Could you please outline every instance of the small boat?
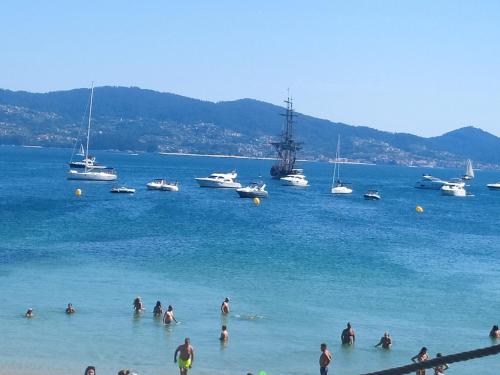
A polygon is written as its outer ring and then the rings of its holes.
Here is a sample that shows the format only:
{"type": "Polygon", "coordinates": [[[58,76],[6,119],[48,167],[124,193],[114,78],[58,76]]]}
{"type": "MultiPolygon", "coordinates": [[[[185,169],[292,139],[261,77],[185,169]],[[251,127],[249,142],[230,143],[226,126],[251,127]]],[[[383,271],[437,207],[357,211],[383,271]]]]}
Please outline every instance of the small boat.
{"type": "Polygon", "coordinates": [[[488,187],[488,189],[493,190],[500,190],[500,182],[496,182],[498,183],[493,183],[485,185],[488,187]]]}
{"type": "Polygon", "coordinates": [[[122,186],[123,187],[114,187],[109,191],[112,193],[119,193],[128,194],[132,194],[136,192],[136,189],[132,188],[130,188],[122,186]]]}
{"type": "Polygon", "coordinates": [[[175,191],[179,191],[179,183],[177,182],[169,182],[168,180],[164,179],[156,179],[146,184],[147,188],[150,190],[175,191]]]}
{"type": "Polygon", "coordinates": [[[266,185],[262,183],[253,182],[248,186],[236,189],[236,191],[241,198],[266,198],[268,197],[268,193],[265,189],[266,185]]]}
{"type": "Polygon", "coordinates": [[[369,190],[365,193],[364,194],[364,198],[367,200],[380,200],[381,198],[381,197],[380,193],[376,190],[369,190]]]}
{"type": "Polygon", "coordinates": [[[194,179],[199,183],[199,187],[220,188],[241,188],[241,184],[236,181],[237,173],[234,171],[227,173],[213,173],[206,177],[199,177],[194,179]]]}
{"type": "Polygon", "coordinates": [[[450,183],[447,183],[441,187],[441,191],[442,195],[447,196],[451,196],[464,197],[468,194],[467,193],[464,187],[464,184],[457,183],[453,183],[449,182],[450,183]]]}
{"type": "Polygon", "coordinates": [[[462,177],[463,180],[471,180],[475,178],[471,160],[469,159],[467,159],[466,164],[466,168],[465,173],[462,177]]]}
{"type": "Polygon", "coordinates": [[[349,194],[353,192],[352,188],[351,188],[340,180],[340,162],[339,164],[340,156],[340,134],[338,138],[336,154],[334,164],[334,170],[332,179],[331,194],[349,194]]]}
{"type": "Polygon", "coordinates": [[[444,185],[448,183],[448,181],[443,180],[433,176],[429,174],[425,174],[423,175],[422,175],[421,179],[415,183],[415,188],[423,189],[440,190],[444,185]]]}
{"type": "Polygon", "coordinates": [[[282,185],[289,186],[305,187],[308,186],[308,181],[304,175],[300,173],[293,173],[295,174],[290,174],[284,177],[280,178],[280,180],[282,183],[282,185]]]}

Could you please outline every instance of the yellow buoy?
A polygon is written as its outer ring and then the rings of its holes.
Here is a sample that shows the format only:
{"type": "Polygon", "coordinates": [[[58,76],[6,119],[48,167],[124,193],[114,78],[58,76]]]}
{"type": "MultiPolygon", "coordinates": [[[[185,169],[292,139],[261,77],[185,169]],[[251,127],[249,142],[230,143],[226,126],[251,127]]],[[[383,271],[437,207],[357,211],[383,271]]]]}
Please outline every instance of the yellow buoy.
{"type": "Polygon", "coordinates": [[[260,205],[261,202],[259,198],[258,197],[254,197],[252,201],[253,201],[253,202],[256,206],[260,205]]]}
{"type": "Polygon", "coordinates": [[[79,188],[78,187],[75,191],[75,195],[77,196],[81,196],[82,194],[82,190],[79,188]]]}
{"type": "Polygon", "coordinates": [[[418,205],[417,205],[415,210],[416,210],[417,213],[423,213],[424,211],[423,207],[422,207],[418,205]]]}

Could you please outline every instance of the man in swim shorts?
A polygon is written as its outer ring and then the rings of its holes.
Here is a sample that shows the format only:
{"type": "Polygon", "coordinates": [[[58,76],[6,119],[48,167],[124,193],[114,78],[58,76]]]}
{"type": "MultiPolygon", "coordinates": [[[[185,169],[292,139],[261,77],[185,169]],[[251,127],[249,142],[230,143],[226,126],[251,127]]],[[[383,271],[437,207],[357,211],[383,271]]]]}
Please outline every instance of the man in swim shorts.
{"type": "Polygon", "coordinates": [[[328,373],[328,367],[331,362],[332,358],[332,356],[328,349],[327,350],[327,345],[323,342],[320,347],[322,354],[321,354],[319,359],[320,371],[320,375],[327,375],[328,373]]]}
{"type": "Polygon", "coordinates": [[[180,371],[180,375],[187,375],[189,369],[191,369],[194,361],[194,350],[190,343],[190,338],[185,338],[184,344],[178,346],[174,354],[174,363],[178,363],[180,371]],[[177,354],[180,353],[178,362],[177,359],[177,354]]]}

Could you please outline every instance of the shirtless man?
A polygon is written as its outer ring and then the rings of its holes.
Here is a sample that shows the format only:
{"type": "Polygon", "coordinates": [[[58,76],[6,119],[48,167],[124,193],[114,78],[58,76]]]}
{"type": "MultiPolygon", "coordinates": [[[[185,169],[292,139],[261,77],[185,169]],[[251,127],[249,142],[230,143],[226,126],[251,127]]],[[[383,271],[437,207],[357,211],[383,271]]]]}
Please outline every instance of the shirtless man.
{"type": "Polygon", "coordinates": [[[347,326],[342,332],[341,336],[341,340],[342,344],[346,344],[350,345],[354,344],[355,340],[355,333],[349,321],[347,324],[347,326]]]}
{"type": "Polygon", "coordinates": [[[221,342],[227,342],[229,337],[228,331],[227,330],[227,326],[225,325],[223,325],[221,331],[220,338],[219,338],[221,342]]]}
{"type": "Polygon", "coordinates": [[[221,310],[222,314],[226,315],[229,314],[230,309],[229,306],[229,298],[226,297],[221,306],[221,310]]]}
{"type": "Polygon", "coordinates": [[[175,321],[177,324],[177,320],[175,318],[173,311],[173,307],[170,305],[169,305],[164,315],[163,320],[164,324],[168,325],[169,324],[173,321],[175,321]]]}
{"type": "Polygon", "coordinates": [[[386,349],[390,349],[392,345],[392,340],[388,332],[385,332],[383,336],[380,340],[378,344],[375,345],[375,347],[381,346],[382,348],[386,349]]]}
{"type": "Polygon", "coordinates": [[[184,344],[178,346],[174,354],[174,363],[177,363],[177,354],[180,353],[178,363],[180,371],[180,375],[187,375],[189,369],[191,369],[194,361],[194,350],[190,343],[190,338],[185,338],[184,344]]]}
{"type": "Polygon", "coordinates": [[[331,362],[332,358],[332,356],[328,349],[327,350],[327,345],[323,342],[320,347],[322,353],[320,356],[319,361],[320,371],[320,375],[327,375],[328,373],[328,367],[331,362]]]}

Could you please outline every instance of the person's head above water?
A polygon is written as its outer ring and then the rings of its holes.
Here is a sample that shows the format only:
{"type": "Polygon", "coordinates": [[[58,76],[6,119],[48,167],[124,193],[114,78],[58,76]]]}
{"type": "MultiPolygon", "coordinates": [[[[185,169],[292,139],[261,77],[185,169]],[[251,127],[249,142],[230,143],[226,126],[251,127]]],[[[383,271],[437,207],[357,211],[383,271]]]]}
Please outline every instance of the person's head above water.
{"type": "Polygon", "coordinates": [[[322,343],[320,346],[322,352],[323,351],[327,349],[327,345],[326,343],[322,343]]]}
{"type": "Polygon", "coordinates": [[[173,309],[172,305],[169,305],[168,307],[168,311],[172,311],[173,309]]]}
{"type": "Polygon", "coordinates": [[[95,375],[96,373],[95,367],[93,366],[88,366],[85,371],[84,374],[85,375],[95,375]]]}
{"type": "Polygon", "coordinates": [[[351,324],[349,321],[347,324],[347,328],[351,328],[351,324]]]}
{"type": "Polygon", "coordinates": [[[227,330],[227,326],[226,325],[222,325],[222,329],[223,331],[227,330]]]}
{"type": "Polygon", "coordinates": [[[160,307],[161,306],[161,302],[159,301],[157,301],[156,304],[157,307],[160,307]]]}
{"type": "Polygon", "coordinates": [[[419,353],[420,354],[425,354],[427,353],[427,349],[426,347],[422,347],[419,353]]]}
{"type": "Polygon", "coordinates": [[[224,301],[225,302],[229,302],[229,298],[226,297],[224,301]]]}
{"type": "Polygon", "coordinates": [[[190,338],[186,337],[184,341],[185,345],[189,345],[190,343],[190,338]]]}
{"type": "Polygon", "coordinates": [[[494,325],[492,328],[492,331],[498,331],[499,329],[498,325],[494,325]]]}

